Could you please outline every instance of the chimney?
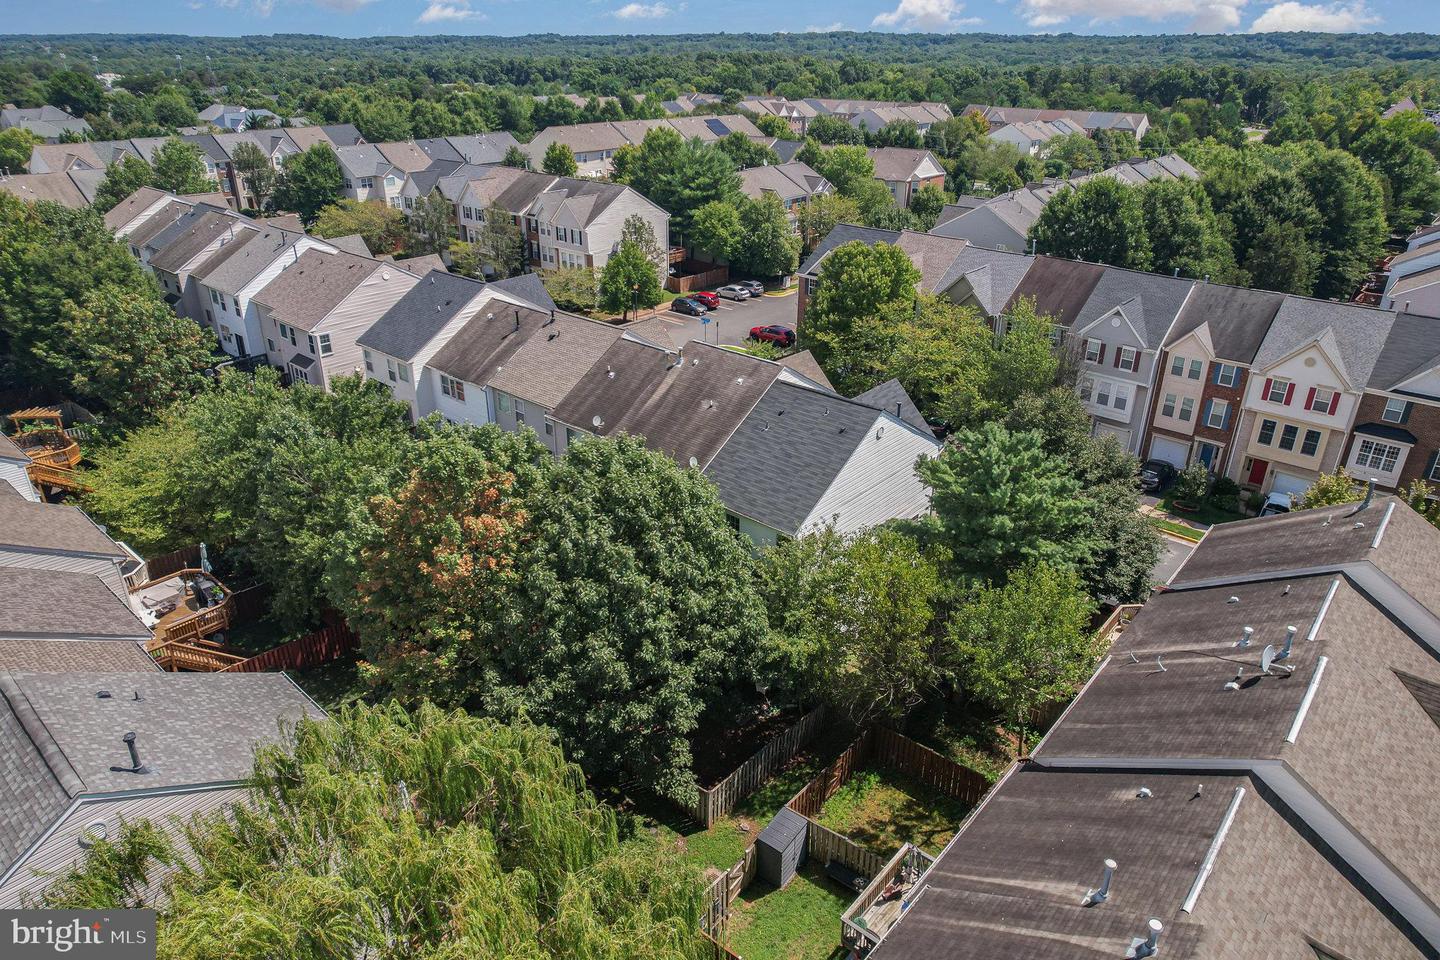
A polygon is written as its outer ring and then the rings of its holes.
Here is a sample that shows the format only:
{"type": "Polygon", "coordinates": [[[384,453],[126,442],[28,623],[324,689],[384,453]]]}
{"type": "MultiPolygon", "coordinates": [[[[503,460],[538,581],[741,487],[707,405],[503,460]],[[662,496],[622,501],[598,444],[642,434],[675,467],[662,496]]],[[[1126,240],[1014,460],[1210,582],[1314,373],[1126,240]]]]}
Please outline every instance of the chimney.
{"type": "Polygon", "coordinates": [[[1102,881],[1099,887],[1088,892],[1081,906],[1092,906],[1105,902],[1108,898],[1110,887],[1117,864],[1113,859],[1106,859],[1103,863],[1102,881]]]}
{"type": "Polygon", "coordinates": [[[1158,938],[1163,929],[1163,925],[1159,919],[1151,918],[1147,924],[1148,935],[1146,939],[1134,938],[1131,947],[1125,956],[1133,960],[1139,960],[1155,956],[1158,952],[1158,938]]]}
{"type": "Polygon", "coordinates": [[[1248,625],[1242,628],[1242,638],[1237,642],[1236,647],[1243,649],[1249,647],[1250,645],[1254,629],[1248,625]]]}
{"type": "Polygon", "coordinates": [[[1291,654],[1294,640],[1297,630],[1297,626],[1287,624],[1285,642],[1274,660],[1281,661],[1288,659],[1291,654]]]}

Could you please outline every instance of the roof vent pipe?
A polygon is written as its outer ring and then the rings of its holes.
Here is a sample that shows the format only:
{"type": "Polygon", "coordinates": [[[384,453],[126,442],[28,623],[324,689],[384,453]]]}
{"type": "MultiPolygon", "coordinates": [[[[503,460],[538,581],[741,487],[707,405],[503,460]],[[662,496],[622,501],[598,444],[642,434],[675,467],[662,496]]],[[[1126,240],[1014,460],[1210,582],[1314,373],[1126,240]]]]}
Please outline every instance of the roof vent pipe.
{"type": "Polygon", "coordinates": [[[1350,517],[1366,509],[1371,505],[1377,480],[1373,477],[1367,480],[1367,485],[1365,497],[1359,505],[1351,512],[1350,517]]]}
{"type": "Polygon", "coordinates": [[[1111,884],[1117,865],[1113,859],[1106,859],[1103,863],[1102,881],[1099,887],[1089,891],[1082,902],[1082,906],[1091,906],[1100,904],[1107,900],[1111,884]]]}
{"type": "Polygon", "coordinates": [[[895,407],[896,405],[895,416],[900,419],[902,415],[902,410],[903,404],[901,401],[897,401],[895,407]]]}
{"type": "Polygon", "coordinates": [[[1237,642],[1236,647],[1243,649],[1249,647],[1254,631],[1253,627],[1245,626],[1242,630],[1242,638],[1237,642]]]}
{"type": "Polygon", "coordinates": [[[1275,657],[1275,661],[1282,661],[1288,659],[1291,655],[1294,639],[1297,632],[1297,627],[1293,625],[1287,625],[1285,641],[1281,649],[1275,657]]]}
{"type": "Polygon", "coordinates": [[[121,767],[113,766],[109,769],[113,772],[129,772],[143,775],[150,773],[149,768],[141,764],[136,745],[136,735],[133,731],[125,734],[122,739],[128,749],[131,763],[129,767],[121,767]]]}
{"type": "Polygon", "coordinates": [[[1139,960],[1155,956],[1158,952],[1158,938],[1163,929],[1163,925],[1159,919],[1152,918],[1147,922],[1148,936],[1144,939],[1136,938],[1132,939],[1132,944],[1126,955],[1127,960],[1139,960]]]}

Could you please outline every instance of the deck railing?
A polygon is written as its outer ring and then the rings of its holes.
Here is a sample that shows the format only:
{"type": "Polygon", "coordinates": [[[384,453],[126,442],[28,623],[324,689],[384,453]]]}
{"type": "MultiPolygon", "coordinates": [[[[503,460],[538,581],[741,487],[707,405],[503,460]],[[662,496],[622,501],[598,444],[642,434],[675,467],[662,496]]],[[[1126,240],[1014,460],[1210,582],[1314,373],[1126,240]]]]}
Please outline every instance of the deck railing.
{"type": "MultiPolygon", "coordinates": [[[[173,642],[192,643],[229,627],[233,611],[232,594],[226,586],[220,584],[224,597],[218,604],[195,611],[187,616],[179,617],[167,623],[157,625],[154,637],[149,646],[152,652],[164,644],[173,642]]],[[[188,567],[131,588],[131,592],[135,593],[161,582],[179,577],[207,575],[203,570],[188,567]]]]}
{"type": "Polygon", "coordinates": [[[163,669],[171,671],[212,672],[222,671],[247,660],[243,656],[232,654],[207,646],[200,646],[178,641],[168,641],[150,651],[152,656],[163,669]]]}

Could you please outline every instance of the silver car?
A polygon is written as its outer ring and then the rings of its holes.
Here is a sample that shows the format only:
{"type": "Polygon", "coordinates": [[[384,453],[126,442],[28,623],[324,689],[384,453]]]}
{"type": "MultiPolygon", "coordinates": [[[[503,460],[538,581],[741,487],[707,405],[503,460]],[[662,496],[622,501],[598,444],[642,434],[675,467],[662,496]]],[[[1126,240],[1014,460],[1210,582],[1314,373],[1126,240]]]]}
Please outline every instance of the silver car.
{"type": "Polygon", "coordinates": [[[715,292],[719,297],[736,301],[743,301],[748,300],[751,296],[750,291],[743,287],[738,285],[727,285],[718,288],[715,292]]]}
{"type": "Polygon", "coordinates": [[[745,289],[750,293],[752,297],[757,297],[763,295],[765,291],[763,284],[754,280],[745,280],[737,282],[737,285],[745,289]]]}

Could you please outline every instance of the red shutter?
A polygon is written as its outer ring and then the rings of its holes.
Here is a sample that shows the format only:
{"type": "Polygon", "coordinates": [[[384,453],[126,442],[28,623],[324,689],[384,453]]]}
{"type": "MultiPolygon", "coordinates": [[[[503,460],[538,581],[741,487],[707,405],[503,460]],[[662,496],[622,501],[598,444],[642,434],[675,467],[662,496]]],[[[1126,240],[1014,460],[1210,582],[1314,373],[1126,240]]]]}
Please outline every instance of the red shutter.
{"type": "Polygon", "coordinates": [[[1121,361],[1123,353],[1121,348],[1117,346],[1114,358],[1113,366],[1117,368],[1121,367],[1121,361]]]}
{"type": "Polygon", "coordinates": [[[1327,414],[1334,415],[1337,410],[1340,397],[1338,391],[1334,392],[1332,397],[1327,414]]]}
{"type": "Polygon", "coordinates": [[[1105,358],[1106,344],[1102,342],[1100,345],[1097,361],[1098,364],[1103,364],[1105,358]]]}
{"type": "Polygon", "coordinates": [[[1316,388],[1312,386],[1309,389],[1305,403],[1305,410],[1312,410],[1316,394],[1316,388]]]}
{"type": "Polygon", "coordinates": [[[1272,383],[1272,378],[1267,378],[1264,383],[1262,394],[1262,400],[1268,400],[1270,394],[1272,383]]]}
{"type": "Polygon", "coordinates": [[[1291,404],[1293,397],[1295,386],[1293,382],[1287,385],[1283,402],[1287,406],[1291,404]]]}

